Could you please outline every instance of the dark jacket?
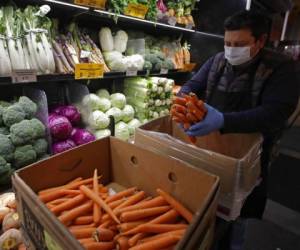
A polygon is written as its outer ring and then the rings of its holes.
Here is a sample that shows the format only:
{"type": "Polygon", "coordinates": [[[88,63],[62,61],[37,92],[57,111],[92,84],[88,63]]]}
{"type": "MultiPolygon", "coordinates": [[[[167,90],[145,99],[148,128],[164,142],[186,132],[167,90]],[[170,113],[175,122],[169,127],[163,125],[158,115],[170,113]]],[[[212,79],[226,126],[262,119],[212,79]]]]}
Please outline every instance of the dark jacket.
{"type": "MultiPolygon", "coordinates": [[[[297,70],[295,62],[288,60],[281,54],[266,52],[262,52],[259,57],[259,60],[265,61],[272,69],[272,73],[265,79],[261,88],[257,96],[257,101],[255,105],[245,110],[241,110],[237,107],[224,111],[224,126],[221,132],[228,133],[245,133],[260,132],[264,134],[268,134],[271,131],[277,130],[283,127],[290,116],[294,111],[298,103],[299,91],[299,70],[297,70]]],[[[186,93],[193,92],[205,98],[207,97],[207,90],[209,79],[208,79],[214,67],[214,56],[207,61],[193,77],[193,78],[184,85],[181,90],[181,93],[186,93]]],[[[235,72],[233,69],[233,78],[229,80],[231,81],[239,75],[234,76],[235,72]]],[[[253,68],[254,67],[249,67],[250,72],[253,68]]],[[[255,73],[251,72],[250,75],[255,73]]]]}

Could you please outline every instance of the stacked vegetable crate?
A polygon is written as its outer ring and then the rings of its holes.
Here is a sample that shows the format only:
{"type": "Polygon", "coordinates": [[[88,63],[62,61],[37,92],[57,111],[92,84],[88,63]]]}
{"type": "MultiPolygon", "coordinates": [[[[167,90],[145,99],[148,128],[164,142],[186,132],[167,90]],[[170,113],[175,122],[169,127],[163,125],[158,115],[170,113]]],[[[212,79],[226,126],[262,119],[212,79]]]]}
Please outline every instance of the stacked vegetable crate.
{"type": "Polygon", "coordinates": [[[172,102],[172,89],[174,85],[174,80],[169,79],[165,78],[153,77],[148,78],[130,78],[125,80],[124,87],[124,92],[127,98],[128,103],[135,108],[136,116],[139,120],[143,121],[156,118],[167,115],[169,114],[170,106],[172,102]]]}

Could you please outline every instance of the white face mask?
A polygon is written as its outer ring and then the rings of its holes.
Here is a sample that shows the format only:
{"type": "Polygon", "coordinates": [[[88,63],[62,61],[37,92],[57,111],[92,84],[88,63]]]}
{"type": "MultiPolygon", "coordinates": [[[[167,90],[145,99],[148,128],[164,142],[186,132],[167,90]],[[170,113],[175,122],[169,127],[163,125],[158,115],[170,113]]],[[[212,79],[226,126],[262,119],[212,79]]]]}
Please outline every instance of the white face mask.
{"type": "Polygon", "coordinates": [[[250,52],[251,48],[250,46],[242,47],[234,47],[224,46],[225,52],[225,57],[231,65],[235,66],[243,64],[251,60],[251,57],[250,52]]]}

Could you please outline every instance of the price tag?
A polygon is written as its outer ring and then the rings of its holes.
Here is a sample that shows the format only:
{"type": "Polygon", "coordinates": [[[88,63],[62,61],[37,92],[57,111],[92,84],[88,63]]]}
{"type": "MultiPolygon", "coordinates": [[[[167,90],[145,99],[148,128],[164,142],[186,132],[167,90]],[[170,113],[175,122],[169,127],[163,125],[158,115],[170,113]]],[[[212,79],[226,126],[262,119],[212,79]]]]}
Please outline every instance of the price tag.
{"type": "Polygon", "coordinates": [[[74,0],[74,3],[80,5],[82,5],[98,9],[103,9],[105,8],[106,0],[74,0]]]}
{"type": "Polygon", "coordinates": [[[87,63],[84,63],[80,64],[76,64],[75,67],[75,79],[94,79],[103,78],[104,72],[104,64],[97,64],[87,63]]]}
{"type": "Polygon", "coordinates": [[[164,74],[162,75],[168,74],[168,69],[161,69],[160,74],[164,74]]]}
{"type": "Polygon", "coordinates": [[[145,19],[145,17],[148,11],[149,7],[147,5],[139,4],[129,3],[127,7],[126,7],[124,12],[125,14],[126,15],[136,17],[141,19],[145,19]]]}
{"type": "Polygon", "coordinates": [[[80,58],[84,59],[85,58],[89,58],[92,53],[89,51],[81,50],[80,54],[80,58]]]}
{"type": "Polygon", "coordinates": [[[137,76],[137,70],[132,70],[130,69],[126,71],[126,76],[137,76]]]}
{"type": "Polygon", "coordinates": [[[11,77],[12,81],[12,83],[22,83],[33,82],[37,82],[37,75],[35,70],[29,70],[25,69],[23,70],[13,70],[11,77]]]}

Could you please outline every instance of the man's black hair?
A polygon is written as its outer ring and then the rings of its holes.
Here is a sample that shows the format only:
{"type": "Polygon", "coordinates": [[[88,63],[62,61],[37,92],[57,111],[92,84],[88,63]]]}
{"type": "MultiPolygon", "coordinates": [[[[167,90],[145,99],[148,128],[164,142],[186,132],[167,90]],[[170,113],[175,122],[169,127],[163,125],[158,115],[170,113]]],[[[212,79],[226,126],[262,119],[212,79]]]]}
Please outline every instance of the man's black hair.
{"type": "Polygon", "coordinates": [[[246,11],[241,11],[231,16],[226,19],[224,25],[225,31],[232,31],[244,29],[249,29],[252,33],[252,34],[256,39],[260,38],[263,34],[268,34],[269,30],[269,21],[267,17],[257,12],[252,11],[248,11],[244,10],[246,11]]]}

